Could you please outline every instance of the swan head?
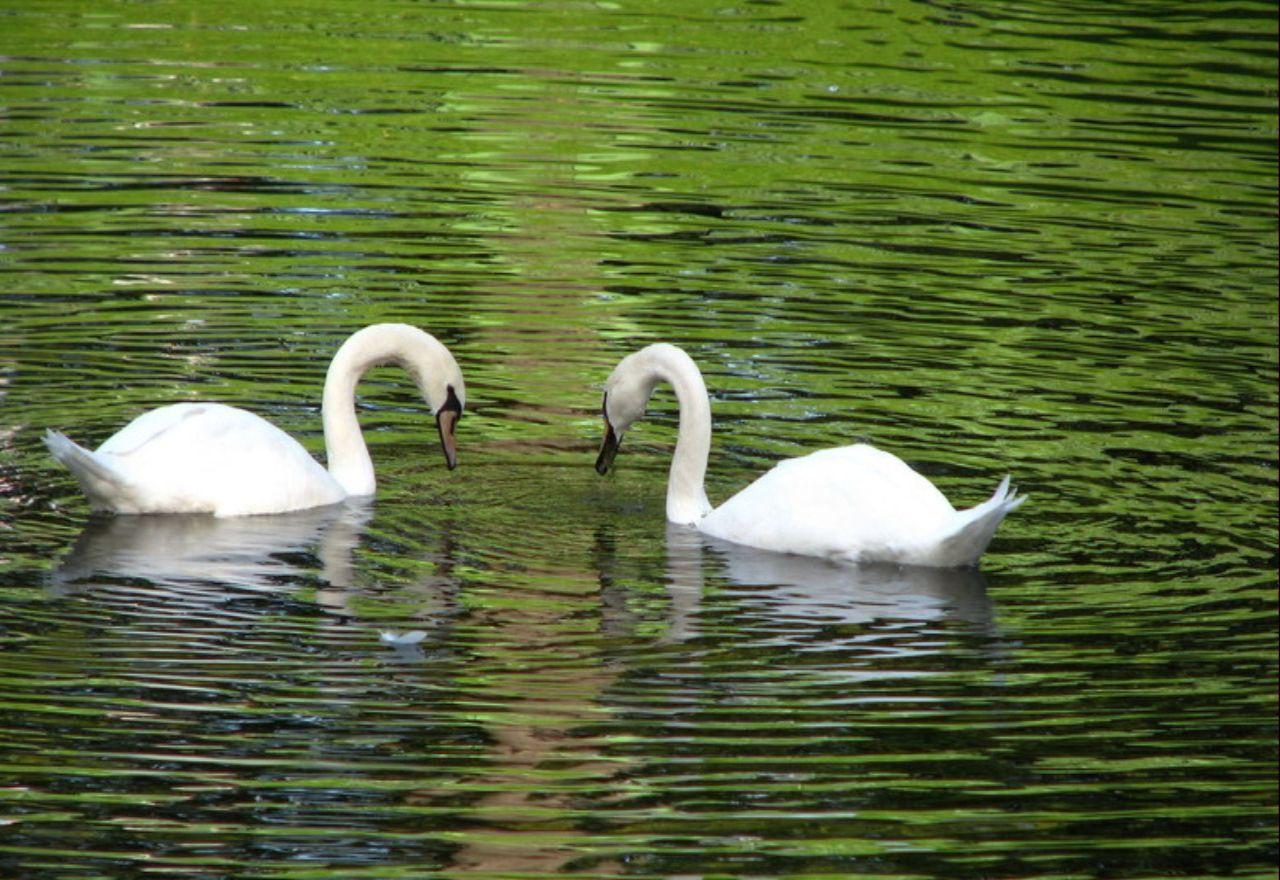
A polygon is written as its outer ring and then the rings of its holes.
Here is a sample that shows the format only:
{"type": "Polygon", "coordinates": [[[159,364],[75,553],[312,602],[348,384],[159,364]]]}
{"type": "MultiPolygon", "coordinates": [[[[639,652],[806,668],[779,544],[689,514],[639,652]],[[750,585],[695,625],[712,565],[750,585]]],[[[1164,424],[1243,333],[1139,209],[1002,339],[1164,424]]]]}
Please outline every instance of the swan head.
{"type": "Polygon", "coordinates": [[[430,407],[435,419],[447,468],[451,470],[457,466],[457,446],[455,430],[465,406],[465,386],[460,369],[449,350],[438,343],[438,363],[428,371],[415,370],[414,374],[424,398],[430,407]]]}
{"type": "MultiPolygon", "coordinates": [[[[353,397],[356,384],[365,372],[381,364],[395,363],[405,369],[413,379],[436,421],[447,467],[452,470],[457,464],[456,426],[466,404],[466,390],[461,371],[450,350],[432,335],[412,325],[400,323],[381,323],[368,326],[352,334],[335,353],[326,381],[325,402],[326,418],[344,415],[349,419],[349,424],[333,433],[340,437],[358,431],[353,412],[353,397]]],[[[371,465],[365,460],[359,474],[348,481],[368,490],[351,494],[367,494],[372,491],[371,465]]],[[[332,468],[335,449],[330,447],[330,459],[332,468]]],[[[328,445],[331,433],[326,426],[326,440],[328,445]]]]}
{"type": "Polygon", "coordinates": [[[646,369],[646,363],[656,346],[651,346],[626,357],[619,363],[606,381],[602,405],[602,413],[605,424],[605,435],[596,464],[597,473],[604,474],[608,471],[616,454],[625,431],[643,416],[648,402],[659,379],[651,369],[646,369]]]}
{"type": "Polygon", "coordinates": [[[466,391],[462,373],[450,349],[429,333],[409,324],[381,324],[366,328],[359,333],[370,332],[376,334],[374,345],[386,346],[378,350],[385,353],[385,359],[400,363],[412,376],[435,419],[447,468],[451,470],[457,466],[457,446],[455,430],[465,408],[466,391]]]}
{"type": "Polygon", "coordinates": [[[446,393],[446,400],[435,412],[435,417],[447,468],[451,470],[457,466],[457,446],[455,434],[456,425],[461,417],[463,406],[461,399],[453,385],[448,385],[446,393]]]}

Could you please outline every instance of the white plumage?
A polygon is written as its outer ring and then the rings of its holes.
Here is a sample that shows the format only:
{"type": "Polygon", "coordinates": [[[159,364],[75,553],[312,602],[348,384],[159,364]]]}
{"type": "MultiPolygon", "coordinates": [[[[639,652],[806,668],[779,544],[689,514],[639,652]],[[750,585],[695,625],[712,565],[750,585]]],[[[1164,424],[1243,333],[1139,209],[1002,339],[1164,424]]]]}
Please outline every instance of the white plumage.
{"type": "Polygon", "coordinates": [[[884,562],[938,567],[975,566],[1004,517],[1026,500],[1010,490],[1006,476],[988,502],[957,512],[937,488],[894,455],[864,444],[827,449],[781,463],[714,510],[705,496],[704,482],[711,430],[709,399],[699,369],[685,352],[674,346],[658,343],[624,358],[607,380],[604,403],[606,438],[596,468],[603,473],[608,468],[624,431],[641,415],[658,381],[672,384],[680,404],[680,428],[668,483],[667,516],[671,522],[693,525],[713,537],[761,549],[854,562],[884,562]]]}
{"type": "Polygon", "coordinates": [[[141,415],[91,453],[52,429],[44,438],[52,454],[74,474],[93,508],[129,514],[152,513],[212,513],[221,516],[290,511],[334,503],[348,496],[340,484],[294,440],[277,427],[250,412],[225,405],[185,403],[163,407],[141,415]]]}
{"type": "Polygon", "coordinates": [[[405,324],[378,324],[354,333],[335,354],[326,378],[322,411],[328,463],[327,471],[294,439],[254,413],[217,403],[181,403],[143,413],[93,451],[81,447],[57,431],[49,430],[44,439],[52,455],[73,473],[94,509],[130,514],[161,513],[210,513],[220,517],[284,512],[331,504],[349,497],[371,495],[376,490],[372,464],[354,412],[354,390],[361,375],[377,364],[395,362],[411,372],[436,418],[449,468],[457,461],[453,433],[466,396],[460,371],[449,350],[426,332],[405,324]]]}

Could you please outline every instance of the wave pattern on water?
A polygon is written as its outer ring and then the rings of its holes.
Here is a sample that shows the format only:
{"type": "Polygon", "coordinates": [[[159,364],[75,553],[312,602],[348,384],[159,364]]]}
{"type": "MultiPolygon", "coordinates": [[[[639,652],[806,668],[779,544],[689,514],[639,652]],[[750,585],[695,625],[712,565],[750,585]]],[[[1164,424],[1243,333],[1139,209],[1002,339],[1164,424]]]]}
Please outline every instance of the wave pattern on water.
{"type": "Polygon", "coordinates": [[[14,876],[366,877],[757,876],[1033,877],[1272,876],[1276,852],[1276,11],[1264,2],[1204,8],[1038,3],[751,4],[719,8],[369,3],[94,6],[71,0],[0,14],[0,666],[0,870],[14,876]],[[905,458],[966,507],[1010,471],[1032,500],[1003,525],[980,573],[855,570],[719,544],[661,522],[675,401],[660,392],[604,481],[592,471],[601,383],[621,355],[656,339],[682,343],[704,368],[716,416],[709,494],[721,501],[783,456],[867,438],[905,458]],[[146,408],[180,400],[221,400],[261,412],[320,453],[319,399],[327,360],[351,329],[383,319],[420,323],[452,346],[469,385],[458,471],[442,468],[430,416],[406,377],[380,369],[360,385],[360,412],[380,480],[375,503],[240,521],[90,516],[73,483],[43,452],[45,426],[94,445],[146,408]],[[424,633],[417,645],[384,645],[385,631],[424,633]]]}

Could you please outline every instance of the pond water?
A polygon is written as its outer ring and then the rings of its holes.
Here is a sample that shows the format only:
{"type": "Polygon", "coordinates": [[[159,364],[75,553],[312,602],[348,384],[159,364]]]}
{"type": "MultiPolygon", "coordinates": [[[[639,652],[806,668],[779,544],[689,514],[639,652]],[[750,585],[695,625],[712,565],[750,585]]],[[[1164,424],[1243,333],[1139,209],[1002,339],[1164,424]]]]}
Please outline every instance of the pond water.
{"type": "Polygon", "coordinates": [[[54,0],[0,8],[0,876],[14,877],[1274,877],[1276,868],[1276,10],[1273,3],[681,3],[503,2],[97,3],[54,0]],[[708,491],[718,503],[781,458],[866,438],[912,463],[961,507],[983,500],[1007,472],[1032,499],[1002,525],[979,572],[852,569],[718,544],[664,523],[663,492],[675,427],[675,399],[662,391],[604,479],[593,472],[601,383],[621,355],[658,339],[682,344],[705,370],[716,419],[708,491]],[[93,446],[149,406],[214,399],[256,410],[321,453],[319,398],[328,358],[352,329],[388,319],[422,325],[453,348],[468,383],[457,471],[443,468],[431,418],[404,374],[380,368],[360,386],[361,416],[381,483],[376,501],[273,518],[98,517],[40,444],[46,426],[93,446]],[[420,645],[388,647],[380,631],[423,630],[420,645]]]}

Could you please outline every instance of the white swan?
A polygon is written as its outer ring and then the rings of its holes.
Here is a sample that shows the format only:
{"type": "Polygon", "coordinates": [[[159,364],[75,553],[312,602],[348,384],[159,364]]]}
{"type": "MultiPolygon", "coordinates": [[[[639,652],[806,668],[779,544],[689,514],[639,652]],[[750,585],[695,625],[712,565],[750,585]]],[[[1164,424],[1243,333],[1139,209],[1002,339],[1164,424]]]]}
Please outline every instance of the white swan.
{"type": "Polygon", "coordinates": [[[1026,499],[1009,490],[1007,476],[989,500],[969,510],[956,511],[936,487],[897,457],[864,444],[828,449],[778,463],[772,470],[713,510],[703,486],[711,437],[711,415],[707,391],[698,367],[682,349],[661,342],[624,357],[606,381],[603,408],[607,432],[595,468],[602,474],[608,471],[625,430],[641,417],[658,381],[671,383],[679,403],[679,431],[668,482],[666,513],[669,521],[693,526],[714,537],[761,549],[854,562],[882,562],[939,567],[975,566],[1002,519],[1026,499]]]}
{"type": "Polygon", "coordinates": [[[142,414],[90,453],[57,431],[47,430],[44,440],[52,455],[73,473],[94,509],[130,514],[161,513],[210,513],[218,517],[286,512],[331,504],[349,497],[373,495],[375,488],[374,470],[355,414],[354,391],[362,374],[382,363],[398,363],[412,375],[436,419],[448,468],[456,466],[455,427],[465,403],[465,388],[460,370],[449,350],[431,335],[407,324],[376,324],[357,331],[338,349],[329,367],[324,387],[322,410],[328,470],[318,464],[296,440],[262,418],[244,410],[216,403],[184,403],[162,407],[142,414]]]}

